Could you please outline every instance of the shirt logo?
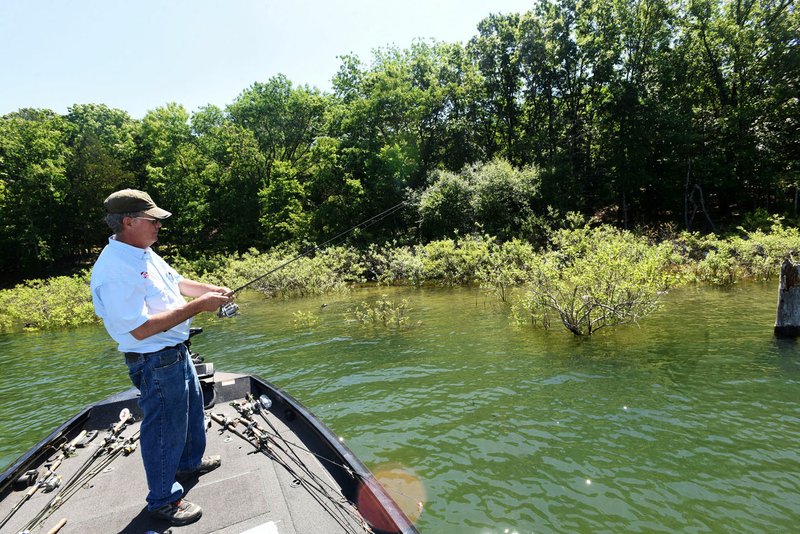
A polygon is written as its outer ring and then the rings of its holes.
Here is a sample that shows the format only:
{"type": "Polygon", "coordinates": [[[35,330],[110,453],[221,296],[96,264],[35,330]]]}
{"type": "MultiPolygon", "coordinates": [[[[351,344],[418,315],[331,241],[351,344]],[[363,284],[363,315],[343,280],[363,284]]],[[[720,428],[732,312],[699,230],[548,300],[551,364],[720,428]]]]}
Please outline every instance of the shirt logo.
{"type": "Polygon", "coordinates": [[[146,271],[144,271],[140,273],[141,277],[147,279],[149,278],[149,273],[146,271]]]}

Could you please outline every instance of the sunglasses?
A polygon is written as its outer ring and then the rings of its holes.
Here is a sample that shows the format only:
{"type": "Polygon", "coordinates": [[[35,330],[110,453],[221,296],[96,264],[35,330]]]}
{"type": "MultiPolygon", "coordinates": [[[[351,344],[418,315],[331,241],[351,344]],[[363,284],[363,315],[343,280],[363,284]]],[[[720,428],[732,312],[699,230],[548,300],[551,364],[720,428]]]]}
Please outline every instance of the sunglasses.
{"type": "Polygon", "coordinates": [[[162,224],[162,222],[160,219],[144,217],[132,217],[135,219],[139,219],[148,221],[154,226],[162,224]]]}

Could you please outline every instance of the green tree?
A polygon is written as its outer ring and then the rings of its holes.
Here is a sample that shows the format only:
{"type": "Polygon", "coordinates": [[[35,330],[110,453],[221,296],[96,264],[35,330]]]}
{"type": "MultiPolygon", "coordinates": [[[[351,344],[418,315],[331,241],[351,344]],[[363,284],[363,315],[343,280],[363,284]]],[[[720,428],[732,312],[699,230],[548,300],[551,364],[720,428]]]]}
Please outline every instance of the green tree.
{"type": "Polygon", "coordinates": [[[528,233],[535,214],[544,209],[540,204],[540,190],[541,184],[539,172],[534,167],[527,167],[521,170],[515,168],[507,161],[497,159],[488,163],[471,167],[466,172],[469,181],[473,183],[474,191],[471,204],[477,222],[483,231],[502,240],[506,240],[516,237],[524,237],[535,241],[540,236],[533,236],[528,233]]]}
{"type": "Polygon", "coordinates": [[[140,147],[145,155],[145,187],[157,203],[174,213],[159,236],[163,245],[179,245],[182,251],[191,249],[204,241],[209,232],[206,226],[208,219],[208,187],[203,174],[207,163],[192,134],[188,113],[183,106],[171,103],[147,113],[142,121],[140,147]]]}
{"type": "Polygon", "coordinates": [[[266,180],[267,170],[266,158],[260,149],[252,131],[231,122],[222,110],[210,105],[194,114],[191,120],[198,148],[206,165],[201,171],[202,181],[208,187],[206,200],[208,208],[205,224],[208,231],[207,244],[210,249],[221,252],[243,252],[253,247],[264,246],[266,242],[260,228],[261,207],[258,194],[266,180]]]}
{"type": "MultiPolygon", "coordinates": [[[[408,56],[396,48],[375,51],[373,69],[357,73],[360,65],[356,58],[347,58],[334,81],[335,94],[345,99],[346,105],[337,107],[331,121],[331,135],[339,139],[339,164],[345,181],[352,186],[348,189],[358,194],[359,204],[353,206],[354,217],[342,229],[369,214],[379,213],[403,201],[407,187],[413,187],[422,181],[419,124],[421,110],[412,81],[412,73],[408,56]]],[[[383,228],[377,225],[356,236],[373,241],[383,228]]],[[[398,218],[387,218],[381,225],[398,225],[398,218]]]]}
{"type": "Polygon", "coordinates": [[[488,159],[487,149],[480,141],[479,131],[475,127],[483,112],[481,97],[484,88],[482,75],[476,64],[471,61],[470,51],[459,43],[450,44],[438,43],[430,51],[433,57],[430,62],[430,83],[427,89],[429,93],[427,111],[423,116],[423,137],[424,141],[421,151],[423,161],[422,172],[428,173],[439,166],[450,171],[458,171],[467,165],[488,159]]]}
{"type": "Polygon", "coordinates": [[[268,164],[266,181],[270,182],[273,162],[286,162],[292,165],[299,176],[304,176],[310,165],[312,147],[317,137],[325,134],[326,111],[329,105],[329,99],[317,90],[306,87],[293,87],[292,83],[283,75],[272,77],[267,83],[256,83],[244,91],[227,109],[231,121],[235,124],[251,130],[268,164]]]}
{"type": "Polygon", "coordinates": [[[330,97],[306,86],[294,87],[284,75],[271,78],[266,84],[256,83],[242,93],[227,109],[229,118],[234,126],[251,132],[261,152],[263,163],[256,166],[261,168],[258,198],[259,208],[258,227],[263,230],[261,243],[273,245],[283,239],[292,240],[310,238],[312,215],[316,207],[330,201],[334,191],[341,191],[341,181],[334,178],[341,175],[337,166],[338,156],[337,144],[328,134],[333,103],[330,97]],[[288,206],[279,206],[281,199],[290,202],[288,206]]]}
{"type": "Polygon", "coordinates": [[[306,196],[303,186],[296,178],[296,172],[292,165],[286,162],[275,161],[273,165],[273,176],[268,185],[259,194],[259,198],[262,204],[260,223],[268,245],[274,246],[306,235],[309,222],[309,217],[304,208],[306,196]]]}
{"type": "Polygon", "coordinates": [[[520,94],[522,83],[519,55],[520,39],[520,16],[516,14],[501,15],[493,14],[478,23],[478,35],[470,41],[469,48],[482,75],[484,84],[483,97],[483,113],[476,125],[483,134],[483,143],[489,157],[500,156],[517,165],[523,162],[522,150],[519,145],[520,101],[520,94]]]}
{"type": "Polygon", "coordinates": [[[606,202],[618,205],[618,221],[625,228],[629,227],[632,219],[643,220],[648,213],[657,214],[660,207],[652,201],[659,199],[664,178],[655,175],[655,164],[659,158],[655,152],[662,132],[652,128],[658,121],[660,68],[663,62],[658,60],[670,54],[671,27],[674,16],[663,0],[614,0],[607,5],[595,4],[582,33],[593,59],[591,102],[596,111],[592,119],[597,125],[592,158],[606,185],[609,196],[606,202]],[[603,32],[595,32],[594,27],[603,28],[603,32]]]}
{"type": "Polygon", "coordinates": [[[65,200],[69,189],[66,166],[70,151],[65,141],[70,127],[63,118],[49,110],[24,109],[0,118],[0,247],[3,251],[0,263],[6,276],[24,273],[28,276],[42,274],[65,256],[69,247],[61,222],[68,210],[65,200]]]}
{"type": "Polygon", "coordinates": [[[521,20],[520,34],[524,41],[519,51],[521,75],[527,84],[522,93],[532,100],[523,103],[525,140],[534,143],[528,150],[532,154],[531,161],[546,170],[543,176],[543,191],[548,202],[562,209],[590,212],[599,204],[598,197],[602,195],[601,183],[590,158],[593,137],[592,109],[586,96],[593,64],[581,48],[579,40],[581,35],[577,19],[576,0],[559,0],[538,3],[535,10],[521,20]]]}
{"type": "Polygon", "coordinates": [[[85,257],[96,247],[104,242],[109,229],[101,222],[105,213],[101,204],[110,192],[135,184],[134,162],[135,146],[138,124],[124,111],[111,109],[104,105],[74,105],[65,118],[71,127],[66,141],[72,149],[67,165],[68,187],[65,197],[65,205],[69,208],[64,214],[62,223],[66,234],[66,240],[74,256],[85,257]]]}
{"type": "Polygon", "coordinates": [[[421,193],[419,200],[420,231],[424,238],[431,239],[450,237],[454,234],[467,234],[473,230],[475,217],[472,208],[473,187],[469,180],[461,174],[447,171],[435,171],[431,177],[431,185],[421,193]]]}
{"type": "Polygon", "coordinates": [[[489,163],[472,165],[464,168],[461,173],[437,172],[431,176],[431,185],[421,193],[418,204],[421,233],[425,237],[442,237],[460,233],[484,232],[503,240],[519,237],[534,239],[540,237],[530,235],[538,212],[543,212],[540,195],[541,179],[538,171],[531,166],[519,171],[505,160],[497,159],[489,163]]]}
{"type": "Polygon", "coordinates": [[[758,207],[767,207],[774,194],[794,150],[796,155],[796,135],[792,141],[780,134],[797,131],[797,120],[786,114],[784,125],[773,124],[775,109],[790,113],[797,108],[797,59],[798,18],[791,2],[694,0],[688,3],[686,10],[686,30],[680,43],[690,58],[689,66],[694,75],[694,96],[696,130],[704,132],[696,149],[695,181],[704,185],[720,216],[728,217],[732,206],[751,211],[758,207]],[[777,145],[789,150],[790,157],[772,157],[770,148],[777,145]]]}

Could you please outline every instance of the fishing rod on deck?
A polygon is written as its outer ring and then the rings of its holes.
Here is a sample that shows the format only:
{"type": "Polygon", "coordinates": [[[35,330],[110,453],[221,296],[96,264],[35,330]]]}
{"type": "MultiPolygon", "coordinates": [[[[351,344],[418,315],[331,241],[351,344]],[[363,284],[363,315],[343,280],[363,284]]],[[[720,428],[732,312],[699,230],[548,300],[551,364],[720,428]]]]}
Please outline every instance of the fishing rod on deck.
{"type": "MultiPolygon", "coordinates": [[[[350,233],[360,228],[365,228],[372,225],[397,212],[410,201],[406,200],[399,203],[340,233],[320,244],[312,246],[290,259],[274,268],[226,294],[226,296],[232,297],[240,291],[293,263],[298,260],[316,251],[350,233]]],[[[239,313],[239,306],[232,301],[220,307],[218,313],[218,317],[225,318],[233,317],[239,313]]]]}

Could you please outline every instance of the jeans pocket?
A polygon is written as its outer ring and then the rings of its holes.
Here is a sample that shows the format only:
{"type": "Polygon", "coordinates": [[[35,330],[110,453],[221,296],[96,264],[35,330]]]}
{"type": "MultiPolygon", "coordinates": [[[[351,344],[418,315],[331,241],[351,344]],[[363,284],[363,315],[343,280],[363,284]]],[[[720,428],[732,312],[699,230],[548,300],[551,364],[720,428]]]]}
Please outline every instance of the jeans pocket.
{"type": "Polygon", "coordinates": [[[129,377],[132,383],[137,389],[141,389],[141,385],[143,373],[141,369],[134,371],[129,371],[129,377]]]}
{"type": "Polygon", "coordinates": [[[147,378],[147,374],[143,365],[140,364],[135,366],[129,366],[129,377],[132,383],[139,391],[141,397],[145,397],[148,395],[150,379],[147,378]]]}
{"type": "Polygon", "coordinates": [[[179,349],[168,349],[158,354],[151,356],[152,360],[151,362],[152,366],[151,376],[153,381],[153,386],[168,404],[177,400],[181,395],[185,396],[185,390],[186,386],[185,379],[186,367],[183,354],[179,349]]]}
{"type": "Polygon", "coordinates": [[[157,354],[157,361],[155,361],[153,366],[154,370],[165,370],[170,367],[180,363],[182,354],[180,350],[176,349],[167,349],[157,354]]]}

